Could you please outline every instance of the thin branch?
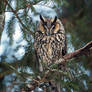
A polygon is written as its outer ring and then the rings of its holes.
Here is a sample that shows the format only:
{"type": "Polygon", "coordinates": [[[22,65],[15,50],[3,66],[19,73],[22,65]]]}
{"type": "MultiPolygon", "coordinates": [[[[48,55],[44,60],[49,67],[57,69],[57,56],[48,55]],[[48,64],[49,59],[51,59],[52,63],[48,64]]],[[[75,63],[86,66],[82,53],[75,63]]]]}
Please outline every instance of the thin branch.
{"type": "Polygon", "coordinates": [[[66,61],[73,58],[80,56],[86,55],[90,54],[90,50],[92,47],[92,41],[88,43],[83,47],[71,53],[67,54],[64,56],[63,57],[64,60],[66,61]]]}
{"type": "Polygon", "coordinates": [[[25,30],[29,30],[26,32],[29,32],[33,37],[34,35],[34,34],[29,28],[24,25],[17,13],[16,10],[14,10],[8,2],[9,1],[5,0],[6,4],[10,7],[12,11],[15,15],[16,17],[24,28],[25,30]]]}

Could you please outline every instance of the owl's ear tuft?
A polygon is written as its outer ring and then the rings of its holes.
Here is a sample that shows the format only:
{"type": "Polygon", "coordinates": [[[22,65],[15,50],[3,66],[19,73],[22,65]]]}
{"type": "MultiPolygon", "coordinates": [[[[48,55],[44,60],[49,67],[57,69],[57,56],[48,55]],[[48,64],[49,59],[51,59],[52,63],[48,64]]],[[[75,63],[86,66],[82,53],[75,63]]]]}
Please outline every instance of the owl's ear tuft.
{"type": "Polygon", "coordinates": [[[40,19],[44,24],[44,17],[43,19],[42,15],[40,15],[40,19]]]}
{"type": "Polygon", "coordinates": [[[57,16],[56,15],[51,25],[54,25],[55,24],[57,20],[57,16]]]}
{"type": "Polygon", "coordinates": [[[53,22],[54,24],[57,20],[57,16],[56,15],[53,22]]]}

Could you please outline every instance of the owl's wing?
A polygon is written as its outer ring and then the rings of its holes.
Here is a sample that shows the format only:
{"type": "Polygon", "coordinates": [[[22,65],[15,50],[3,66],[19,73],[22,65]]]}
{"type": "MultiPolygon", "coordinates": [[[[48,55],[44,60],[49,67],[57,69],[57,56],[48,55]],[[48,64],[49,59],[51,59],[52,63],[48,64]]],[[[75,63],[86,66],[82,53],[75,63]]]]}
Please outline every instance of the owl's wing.
{"type": "Polygon", "coordinates": [[[67,52],[67,45],[66,38],[66,34],[65,37],[65,42],[64,43],[65,45],[62,49],[62,55],[64,56],[67,52]]]}
{"type": "Polygon", "coordinates": [[[35,56],[35,66],[38,70],[39,64],[39,59],[37,53],[37,52],[38,51],[34,50],[35,56]]]}
{"type": "Polygon", "coordinates": [[[41,62],[40,56],[38,55],[36,50],[35,49],[35,54],[36,62],[36,66],[41,73],[43,70],[43,68],[41,62]]]}
{"type": "Polygon", "coordinates": [[[35,52],[36,64],[36,65],[40,72],[44,71],[43,70],[42,64],[41,63],[41,59],[39,55],[40,51],[39,53],[39,49],[42,47],[40,47],[40,43],[41,37],[40,38],[41,34],[39,30],[37,32],[36,30],[35,37],[34,46],[35,52]]]}

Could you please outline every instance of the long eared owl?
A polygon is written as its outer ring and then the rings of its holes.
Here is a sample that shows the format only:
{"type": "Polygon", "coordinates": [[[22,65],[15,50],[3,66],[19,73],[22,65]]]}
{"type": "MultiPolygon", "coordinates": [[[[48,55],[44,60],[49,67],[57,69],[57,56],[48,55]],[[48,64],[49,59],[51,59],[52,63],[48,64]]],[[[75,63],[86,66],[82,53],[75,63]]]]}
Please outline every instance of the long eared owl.
{"type": "Polygon", "coordinates": [[[66,50],[65,49],[66,45],[65,47],[65,31],[63,26],[61,22],[57,17],[53,18],[44,18],[44,17],[40,15],[40,22],[37,28],[37,32],[36,30],[35,35],[34,47],[38,57],[40,63],[41,62],[42,62],[48,65],[49,65],[57,61],[61,57],[65,54],[66,50]]]}

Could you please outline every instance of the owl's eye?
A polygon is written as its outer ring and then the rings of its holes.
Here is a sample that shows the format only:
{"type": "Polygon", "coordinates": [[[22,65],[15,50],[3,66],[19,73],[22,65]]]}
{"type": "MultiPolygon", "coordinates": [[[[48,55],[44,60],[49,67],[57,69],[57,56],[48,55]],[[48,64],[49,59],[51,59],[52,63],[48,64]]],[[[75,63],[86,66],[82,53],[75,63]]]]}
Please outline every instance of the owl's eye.
{"type": "Polygon", "coordinates": [[[45,22],[41,25],[43,25],[44,29],[47,29],[47,22],[45,22]]]}
{"type": "Polygon", "coordinates": [[[43,26],[47,26],[47,22],[45,22],[44,21],[43,26]]]}
{"type": "Polygon", "coordinates": [[[52,29],[55,29],[56,25],[54,24],[52,27],[52,29]]]}
{"type": "Polygon", "coordinates": [[[54,21],[53,23],[52,21],[51,26],[55,25],[54,21]]]}

